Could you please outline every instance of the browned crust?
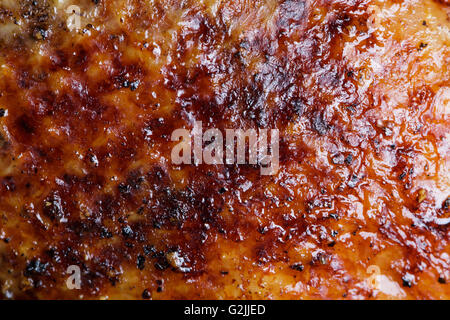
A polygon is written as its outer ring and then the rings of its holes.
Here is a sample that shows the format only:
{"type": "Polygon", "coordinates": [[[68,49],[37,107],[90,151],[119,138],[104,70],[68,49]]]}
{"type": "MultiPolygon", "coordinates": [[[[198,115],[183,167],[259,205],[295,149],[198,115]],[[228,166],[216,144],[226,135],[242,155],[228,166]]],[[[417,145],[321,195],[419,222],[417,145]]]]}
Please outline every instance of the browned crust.
{"type": "MultiPolygon", "coordinates": [[[[23,29],[0,42],[0,107],[7,112],[0,120],[0,236],[4,241],[0,246],[0,298],[140,298],[145,288],[154,299],[257,298],[450,298],[448,214],[448,116],[442,108],[449,85],[449,49],[435,30],[449,26],[438,12],[432,22],[406,20],[406,27],[431,40],[430,45],[406,34],[392,22],[385,22],[386,33],[372,33],[367,23],[371,19],[369,7],[380,1],[224,1],[214,8],[191,1],[154,1],[154,6],[131,0],[126,12],[121,1],[99,1],[78,1],[84,10],[96,10],[95,18],[79,33],[68,31],[63,17],[49,15],[49,1],[21,1],[19,8],[0,11],[4,23],[20,17],[25,22],[23,29]],[[277,176],[261,177],[258,166],[177,166],[170,164],[171,134],[174,129],[192,126],[192,119],[201,120],[206,128],[277,128],[281,131],[280,170],[277,176]],[[373,290],[367,282],[371,264],[379,267],[391,290],[373,290]],[[68,291],[65,285],[69,265],[82,267],[82,290],[68,291]],[[181,257],[182,267],[174,262],[174,255],[181,257]],[[369,61],[378,61],[382,67],[377,69],[369,61]]],[[[414,1],[394,1],[407,10],[414,1]]],[[[421,5],[439,9],[431,0],[421,5]]]]}

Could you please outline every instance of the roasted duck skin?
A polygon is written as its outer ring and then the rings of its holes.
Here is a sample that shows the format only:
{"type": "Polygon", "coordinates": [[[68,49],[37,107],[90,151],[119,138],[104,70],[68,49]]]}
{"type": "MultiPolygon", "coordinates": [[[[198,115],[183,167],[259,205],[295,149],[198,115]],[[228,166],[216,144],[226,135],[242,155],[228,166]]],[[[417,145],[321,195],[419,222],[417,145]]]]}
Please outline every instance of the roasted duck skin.
{"type": "Polygon", "coordinates": [[[450,8],[447,0],[141,0],[36,0],[0,0],[0,298],[7,299],[450,299],[450,244],[449,240],[450,152],[450,8]],[[280,166],[277,175],[262,176],[258,165],[173,165],[171,133],[178,128],[192,128],[194,121],[202,121],[204,128],[273,129],[280,130],[280,166]],[[67,287],[68,267],[80,267],[81,289],[67,287]]]}

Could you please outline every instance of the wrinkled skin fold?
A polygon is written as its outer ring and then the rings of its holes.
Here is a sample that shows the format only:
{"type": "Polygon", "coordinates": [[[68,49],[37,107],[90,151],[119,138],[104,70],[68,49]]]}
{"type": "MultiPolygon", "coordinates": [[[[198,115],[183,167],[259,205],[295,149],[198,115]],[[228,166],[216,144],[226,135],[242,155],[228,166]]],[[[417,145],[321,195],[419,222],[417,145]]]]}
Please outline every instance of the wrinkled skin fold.
{"type": "Polygon", "coordinates": [[[24,1],[0,0],[0,297],[4,299],[234,299],[450,299],[449,195],[450,63],[450,8],[447,0],[265,0],[122,0],[24,1]],[[171,133],[177,128],[191,129],[195,121],[202,121],[204,128],[233,129],[280,129],[280,170],[274,176],[261,176],[259,165],[174,165],[171,161],[171,133]],[[81,290],[70,290],[66,284],[68,266],[81,268],[81,290]],[[70,4],[79,6],[80,30],[66,23],[75,13],[66,11],[70,4]]]}

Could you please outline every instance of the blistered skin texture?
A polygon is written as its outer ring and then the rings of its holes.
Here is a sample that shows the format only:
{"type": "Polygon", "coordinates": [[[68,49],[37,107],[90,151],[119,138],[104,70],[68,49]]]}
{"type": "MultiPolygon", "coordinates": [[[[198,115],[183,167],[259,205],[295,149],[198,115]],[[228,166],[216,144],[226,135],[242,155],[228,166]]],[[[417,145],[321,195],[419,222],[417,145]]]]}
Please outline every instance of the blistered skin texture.
{"type": "Polygon", "coordinates": [[[0,297],[8,299],[96,298],[149,299],[450,299],[449,197],[450,26],[448,1],[414,0],[233,0],[116,0],[30,1],[0,0],[0,297]],[[191,129],[195,121],[203,121],[203,128],[235,129],[263,128],[280,130],[280,169],[275,176],[261,176],[259,165],[172,165],[172,132],[179,128],[191,129]],[[66,271],[71,264],[81,269],[81,290],[68,290],[66,271]],[[76,18],[65,10],[72,4],[80,6],[80,30],[73,29],[76,18]]]}

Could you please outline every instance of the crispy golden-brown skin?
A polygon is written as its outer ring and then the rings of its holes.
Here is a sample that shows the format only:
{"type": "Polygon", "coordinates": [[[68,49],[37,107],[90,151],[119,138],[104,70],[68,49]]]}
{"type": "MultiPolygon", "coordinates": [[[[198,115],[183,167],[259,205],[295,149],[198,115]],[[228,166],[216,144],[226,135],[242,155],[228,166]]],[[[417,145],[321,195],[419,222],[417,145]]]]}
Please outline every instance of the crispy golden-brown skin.
{"type": "Polygon", "coordinates": [[[0,239],[0,298],[51,298],[256,299],[348,299],[389,298],[450,299],[450,250],[449,233],[450,28],[448,1],[414,0],[169,0],[27,1],[0,0],[0,239]],[[280,132],[280,170],[276,176],[262,176],[258,166],[176,166],[171,163],[171,132],[178,128],[191,128],[196,119],[206,128],[278,128],[280,132]],[[81,267],[82,290],[68,290],[66,269],[72,264],[81,267]],[[68,29],[66,8],[74,3],[81,8],[81,31],[68,29]]]}

